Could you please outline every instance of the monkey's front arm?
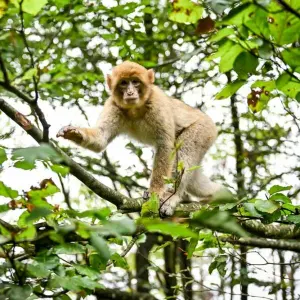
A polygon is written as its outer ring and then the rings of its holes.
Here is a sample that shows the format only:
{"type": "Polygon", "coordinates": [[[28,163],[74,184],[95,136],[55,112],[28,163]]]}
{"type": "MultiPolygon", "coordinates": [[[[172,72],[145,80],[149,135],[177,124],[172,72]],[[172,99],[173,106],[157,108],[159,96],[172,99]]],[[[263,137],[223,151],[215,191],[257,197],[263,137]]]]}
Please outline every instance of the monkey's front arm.
{"type": "Polygon", "coordinates": [[[114,107],[105,104],[104,108],[96,125],[94,128],[85,128],[70,126],[66,126],[60,129],[61,130],[57,133],[57,137],[62,137],[66,139],[70,140],[83,147],[96,152],[100,152],[104,150],[109,143],[115,138],[118,133],[119,125],[119,120],[118,116],[115,112],[111,111],[114,110],[114,107]]]}
{"type": "Polygon", "coordinates": [[[171,177],[173,161],[171,158],[171,154],[173,149],[173,143],[167,142],[168,143],[159,144],[156,151],[151,178],[150,187],[150,192],[155,192],[158,196],[161,200],[162,199],[165,191],[165,178],[169,178],[171,177]]]}

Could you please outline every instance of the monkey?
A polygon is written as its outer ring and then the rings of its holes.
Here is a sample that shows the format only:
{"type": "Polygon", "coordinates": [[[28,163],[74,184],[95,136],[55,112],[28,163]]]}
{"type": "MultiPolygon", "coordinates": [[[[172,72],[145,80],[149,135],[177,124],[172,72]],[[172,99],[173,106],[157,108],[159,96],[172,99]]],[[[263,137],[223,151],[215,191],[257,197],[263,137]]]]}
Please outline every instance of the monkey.
{"type": "Polygon", "coordinates": [[[57,137],[62,137],[90,150],[97,152],[103,151],[106,147],[116,136],[124,134],[144,144],[154,147],[155,153],[150,183],[149,193],[156,193],[160,200],[160,211],[162,215],[169,216],[173,215],[175,208],[185,194],[190,194],[200,198],[212,196],[224,187],[205,176],[200,168],[189,171],[189,169],[200,164],[205,154],[217,138],[217,127],[209,116],[197,109],[191,107],[179,100],[168,96],[164,91],[154,84],[155,78],[153,69],[148,70],[135,62],[126,61],[112,68],[112,74],[107,76],[107,84],[110,91],[110,96],[106,101],[95,127],[91,128],[82,128],[71,126],[65,126],[57,133],[57,137]],[[165,178],[171,178],[172,174],[176,168],[174,154],[175,146],[180,143],[176,153],[176,162],[182,162],[184,169],[179,185],[173,193],[166,189],[165,178]]]}

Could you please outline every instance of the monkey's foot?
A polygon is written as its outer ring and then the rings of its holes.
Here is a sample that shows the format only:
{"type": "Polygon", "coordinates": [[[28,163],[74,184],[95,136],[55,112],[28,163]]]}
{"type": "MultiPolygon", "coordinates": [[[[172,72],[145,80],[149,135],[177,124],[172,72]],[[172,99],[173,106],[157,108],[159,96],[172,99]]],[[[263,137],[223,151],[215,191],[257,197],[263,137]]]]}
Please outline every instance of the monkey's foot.
{"type": "Polygon", "coordinates": [[[177,205],[180,201],[179,197],[175,194],[168,198],[170,199],[164,200],[162,199],[160,202],[160,207],[159,211],[161,215],[167,216],[171,216],[174,214],[175,210],[175,209],[177,205]]]}
{"type": "Polygon", "coordinates": [[[66,126],[62,128],[61,128],[57,134],[56,136],[58,137],[62,137],[69,140],[73,141],[77,143],[81,143],[83,139],[83,137],[79,129],[73,126],[66,126]]]}

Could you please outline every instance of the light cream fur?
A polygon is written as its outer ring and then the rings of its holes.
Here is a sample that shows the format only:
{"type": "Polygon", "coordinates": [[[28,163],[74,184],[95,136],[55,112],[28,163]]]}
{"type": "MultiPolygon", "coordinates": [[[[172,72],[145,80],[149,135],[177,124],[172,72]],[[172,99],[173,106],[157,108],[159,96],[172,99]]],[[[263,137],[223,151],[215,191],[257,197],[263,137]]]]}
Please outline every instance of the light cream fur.
{"type": "Polygon", "coordinates": [[[82,146],[91,150],[99,152],[105,149],[108,144],[118,135],[125,134],[145,144],[153,146],[156,151],[150,185],[150,192],[156,192],[162,201],[161,212],[166,215],[172,215],[177,204],[185,191],[197,197],[210,196],[219,190],[222,186],[212,182],[202,174],[201,170],[187,171],[191,167],[200,165],[205,154],[214,142],[217,136],[216,127],[211,118],[202,112],[166,95],[160,88],[154,85],[154,74],[152,70],[147,70],[138,64],[130,62],[125,62],[113,69],[112,75],[108,77],[108,85],[110,86],[112,95],[106,102],[95,128],[78,128],[70,126],[61,129],[58,135],[73,141],[82,146]],[[180,141],[182,145],[177,153],[179,161],[183,161],[185,170],[178,189],[167,201],[163,201],[168,194],[165,188],[164,177],[171,177],[174,162],[171,158],[171,154],[174,149],[174,144],[180,141]],[[139,78],[144,88],[139,91],[140,97],[133,107],[124,107],[122,100],[118,93],[118,83],[121,78],[133,78],[139,78]]]}

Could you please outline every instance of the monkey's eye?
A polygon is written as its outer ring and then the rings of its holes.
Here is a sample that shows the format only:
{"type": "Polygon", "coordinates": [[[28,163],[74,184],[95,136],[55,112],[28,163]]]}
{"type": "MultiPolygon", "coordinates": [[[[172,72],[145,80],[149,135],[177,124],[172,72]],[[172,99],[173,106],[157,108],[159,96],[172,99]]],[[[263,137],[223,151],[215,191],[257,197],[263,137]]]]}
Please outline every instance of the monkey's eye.
{"type": "Polygon", "coordinates": [[[122,80],[120,83],[121,88],[122,87],[126,87],[127,85],[127,81],[126,80],[122,80]]]}
{"type": "Polygon", "coordinates": [[[133,80],[132,83],[134,86],[139,86],[140,82],[137,80],[133,80]]]}

